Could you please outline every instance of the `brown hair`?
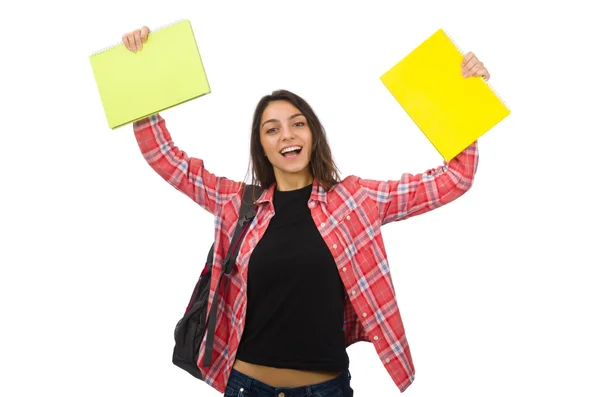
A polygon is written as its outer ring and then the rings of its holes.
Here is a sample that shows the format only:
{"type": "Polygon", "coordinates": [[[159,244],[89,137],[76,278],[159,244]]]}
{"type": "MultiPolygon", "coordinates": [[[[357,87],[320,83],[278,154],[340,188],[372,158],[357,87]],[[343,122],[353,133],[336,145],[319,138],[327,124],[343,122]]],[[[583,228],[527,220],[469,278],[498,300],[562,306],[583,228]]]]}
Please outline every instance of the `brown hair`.
{"type": "Polygon", "coordinates": [[[306,101],[297,95],[287,90],[276,90],[260,99],[256,107],[253,118],[250,144],[252,175],[252,184],[257,185],[264,189],[268,188],[276,181],[273,168],[265,154],[260,141],[260,122],[263,113],[269,103],[278,100],[285,100],[295,106],[306,117],[312,136],[313,142],[309,167],[311,173],[314,179],[327,191],[340,181],[339,171],[333,159],[329,145],[327,141],[325,131],[314,111],[306,101]]]}

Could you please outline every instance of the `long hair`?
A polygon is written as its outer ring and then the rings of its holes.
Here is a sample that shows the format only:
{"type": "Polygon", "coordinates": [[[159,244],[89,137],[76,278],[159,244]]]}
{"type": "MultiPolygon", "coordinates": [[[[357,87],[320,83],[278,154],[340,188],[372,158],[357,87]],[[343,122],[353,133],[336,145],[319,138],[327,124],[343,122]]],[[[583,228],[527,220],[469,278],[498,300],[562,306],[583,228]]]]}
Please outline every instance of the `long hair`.
{"type": "Polygon", "coordinates": [[[252,174],[252,184],[257,185],[264,189],[268,188],[276,181],[273,168],[265,154],[260,141],[260,122],[264,111],[270,102],[278,100],[285,100],[295,106],[306,117],[312,136],[313,142],[309,164],[310,171],[314,179],[328,192],[335,184],[340,182],[340,173],[333,159],[324,129],[314,111],[306,101],[297,95],[287,90],[277,90],[268,95],[263,96],[259,101],[254,112],[251,133],[250,147],[252,174]]]}

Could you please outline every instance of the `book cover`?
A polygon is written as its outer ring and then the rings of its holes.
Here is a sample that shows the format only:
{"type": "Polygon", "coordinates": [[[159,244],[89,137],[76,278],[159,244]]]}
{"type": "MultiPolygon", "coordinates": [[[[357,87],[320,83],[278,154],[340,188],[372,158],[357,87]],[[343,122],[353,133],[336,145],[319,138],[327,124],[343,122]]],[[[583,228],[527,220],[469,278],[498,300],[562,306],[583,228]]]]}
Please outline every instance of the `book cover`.
{"type": "Polygon", "coordinates": [[[141,119],[169,108],[210,93],[210,88],[191,24],[189,20],[182,20],[150,32],[147,42],[143,44],[142,49],[135,53],[130,51],[121,43],[93,54],[89,58],[109,128],[114,129],[141,119]]]}
{"type": "Polygon", "coordinates": [[[461,73],[462,68],[461,64],[464,56],[448,35],[441,28],[380,77],[389,91],[445,160],[449,161],[510,114],[510,110],[486,81],[481,77],[473,77],[465,78],[461,73]]]}

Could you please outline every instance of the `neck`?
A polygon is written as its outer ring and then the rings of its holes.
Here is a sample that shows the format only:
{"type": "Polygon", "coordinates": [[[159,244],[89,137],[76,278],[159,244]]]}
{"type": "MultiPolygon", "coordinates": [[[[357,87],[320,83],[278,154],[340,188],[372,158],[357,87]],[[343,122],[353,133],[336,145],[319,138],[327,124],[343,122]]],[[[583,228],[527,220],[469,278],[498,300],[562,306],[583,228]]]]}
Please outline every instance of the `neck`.
{"type": "Polygon", "coordinates": [[[313,176],[308,173],[291,174],[281,175],[277,175],[277,172],[275,176],[276,182],[276,189],[279,191],[287,191],[300,189],[307,186],[313,182],[313,176]]]}

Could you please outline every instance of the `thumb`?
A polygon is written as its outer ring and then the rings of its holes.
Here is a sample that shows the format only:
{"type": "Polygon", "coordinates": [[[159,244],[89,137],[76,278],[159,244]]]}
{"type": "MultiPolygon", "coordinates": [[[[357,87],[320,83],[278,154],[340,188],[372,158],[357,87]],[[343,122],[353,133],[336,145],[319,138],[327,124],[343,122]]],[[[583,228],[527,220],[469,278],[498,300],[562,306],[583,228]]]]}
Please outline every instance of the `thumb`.
{"type": "Polygon", "coordinates": [[[145,43],[147,40],[148,36],[150,32],[150,30],[147,26],[143,26],[145,27],[142,27],[140,37],[143,43],[145,43]]]}

